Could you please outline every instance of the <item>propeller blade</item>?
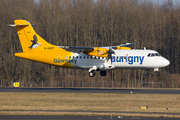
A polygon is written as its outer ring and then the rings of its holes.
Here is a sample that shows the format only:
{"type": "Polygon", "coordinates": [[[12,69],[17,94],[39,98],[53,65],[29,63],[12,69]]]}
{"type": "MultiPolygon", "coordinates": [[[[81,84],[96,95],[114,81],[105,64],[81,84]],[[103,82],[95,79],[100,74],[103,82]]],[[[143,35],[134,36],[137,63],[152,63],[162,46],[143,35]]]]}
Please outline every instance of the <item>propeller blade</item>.
{"type": "Polygon", "coordinates": [[[107,62],[108,62],[110,58],[111,61],[111,65],[112,63],[112,54],[116,54],[115,53],[109,46],[109,50],[106,52],[108,53],[107,58],[107,62]]]}

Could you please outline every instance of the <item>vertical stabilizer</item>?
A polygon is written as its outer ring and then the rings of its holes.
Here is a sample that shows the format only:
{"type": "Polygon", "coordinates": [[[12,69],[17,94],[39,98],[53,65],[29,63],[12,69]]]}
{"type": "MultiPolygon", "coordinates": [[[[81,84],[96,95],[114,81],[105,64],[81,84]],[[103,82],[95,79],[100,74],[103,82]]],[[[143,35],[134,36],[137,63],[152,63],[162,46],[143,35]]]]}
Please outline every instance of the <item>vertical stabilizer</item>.
{"type": "Polygon", "coordinates": [[[47,42],[35,32],[32,26],[29,21],[25,20],[14,20],[15,25],[8,25],[11,26],[15,26],[17,30],[18,35],[19,37],[23,52],[27,52],[42,51],[46,49],[47,48],[54,48],[55,46],[47,42]]]}

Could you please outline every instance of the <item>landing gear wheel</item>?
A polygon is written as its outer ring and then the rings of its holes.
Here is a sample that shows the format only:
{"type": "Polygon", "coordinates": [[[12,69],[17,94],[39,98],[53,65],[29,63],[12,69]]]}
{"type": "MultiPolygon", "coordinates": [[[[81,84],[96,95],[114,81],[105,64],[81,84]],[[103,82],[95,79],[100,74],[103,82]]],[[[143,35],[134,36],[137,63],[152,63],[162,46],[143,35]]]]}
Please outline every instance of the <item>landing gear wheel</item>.
{"type": "Polygon", "coordinates": [[[161,74],[158,72],[156,72],[156,76],[159,76],[161,74]]]}
{"type": "Polygon", "coordinates": [[[102,76],[106,76],[107,72],[105,71],[100,71],[100,75],[102,76]]]}
{"type": "Polygon", "coordinates": [[[95,71],[94,70],[90,72],[89,73],[89,77],[94,77],[95,75],[95,71]]]}

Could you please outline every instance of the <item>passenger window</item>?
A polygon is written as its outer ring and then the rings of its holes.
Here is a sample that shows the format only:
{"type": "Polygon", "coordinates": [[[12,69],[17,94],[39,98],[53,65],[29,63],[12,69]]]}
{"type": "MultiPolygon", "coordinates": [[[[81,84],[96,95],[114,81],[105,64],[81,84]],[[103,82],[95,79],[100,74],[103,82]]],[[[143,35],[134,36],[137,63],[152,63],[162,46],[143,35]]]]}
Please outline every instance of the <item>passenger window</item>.
{"type": "Polygon", "coordinates": [[[78,59],[78,56],[76,56],[76,59],[78,59]]]}
{"type": "Polygon", "coordinates": [[[93,59],[93,56],[91,56],[91,59],[93,59]]]}
{"type": "Polygon", "coordinates": [[[71,59],[71,56],[69,56],[69,59],[71,59]]]}
{"type": "Polygon", "coordinates": [[[75,59],[75,56],[73,56],[73,59],[75,59]]]}
{"type": "Polygon", "coordinates": [[[82,56],[80,56],[80,59],[82,59],[82,56]]]}
{"type": "Polygon", "coordinates": [[[96,59],[96,56],[93,58],[96,59]]]}
{"type": "Polygon", "coordinates": [[[89,59],[89,56],[87,56],[87,59],[89,59]]]}
{"type": "Polygon", "coordinates": [[[150,57],[152,55],[150,53],[146,56],[150,57]]]}
{"type": "Polygon", "coordinates": [[[101,58],[104,59],[104,57],[101,58]]]}
{"type": "Polygon", "coordinates": [[[83,59],[85,59],[85,56],[83,56],[83,59]]]}

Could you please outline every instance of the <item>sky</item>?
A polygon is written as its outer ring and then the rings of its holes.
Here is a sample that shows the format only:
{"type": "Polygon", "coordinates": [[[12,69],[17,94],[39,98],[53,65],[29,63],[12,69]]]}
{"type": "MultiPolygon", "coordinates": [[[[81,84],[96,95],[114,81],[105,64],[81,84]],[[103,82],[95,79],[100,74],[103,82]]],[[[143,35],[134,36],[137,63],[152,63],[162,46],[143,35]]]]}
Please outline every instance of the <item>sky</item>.
{"type": "MultiPolygon", "coordinates": [[[[159,4],[157,3],[162,4],[166,1],[168,0],[148,0],[151,1],[156,4],[159,4]]],[[[174,6],[175,5],[178,3],[180,3],[180,0],[172,0],[174,6]]]]}
{"type": "MultiPolygon", "coordinates": [[[[154,4],[158,4],[162,5],[165,1],[169,1],[167,0],[148,0],[146,1],[150,1],[154,3],[154,4]]],[[[174,6],[175,4],[175,7],[177,3],[180,4],[180,0],[172,0],[174,6]]],[[[35,0],[35,2],[38,2],[40,0],[35,0]]],[[[96,2],[98,0],[93,0],[96,2]]]]}
{"type": "MultiPolygon", "coordinates": [[[[154,3],[155,4],[160,4],[160,5],[164,3],[165,1],[169,1],[167,0],[148,0],[146,1],[150,1],[154,3]]],[[[178,3],[180,4],[180,0],[172,0],[174,6],[175,5],[178,3]]],[[[98,0],[93,0],[96,1],[98,0]]]]}

